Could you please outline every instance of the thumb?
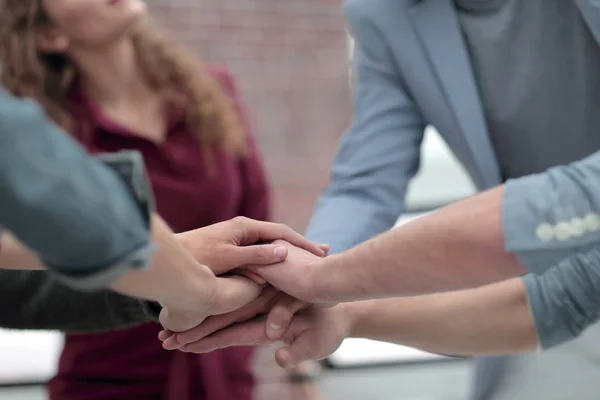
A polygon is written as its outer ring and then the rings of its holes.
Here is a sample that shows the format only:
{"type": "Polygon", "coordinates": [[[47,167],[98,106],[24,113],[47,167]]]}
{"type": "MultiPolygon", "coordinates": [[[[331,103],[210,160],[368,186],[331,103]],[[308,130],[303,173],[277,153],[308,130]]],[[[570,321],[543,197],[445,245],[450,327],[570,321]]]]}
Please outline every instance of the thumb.
{"type": "Polygon", "coordinates": [[[163,307],[159,315],[159,322],[164,328],[174,332],[186,331],[200,324],[207,316],[201,313],[191,313],[174,310],[168,307],[163,307]]]}
{"type": "Polygon", "coordinates": [[[283,368],[289,369],[293,368],[306,361],[317,358],[317,343],[313,343],[309,338],[309,334],[303,333],[296,338],[296,340],[291,344],[281,348],[276,351],[275,356],[277,364],[283,368]]]}

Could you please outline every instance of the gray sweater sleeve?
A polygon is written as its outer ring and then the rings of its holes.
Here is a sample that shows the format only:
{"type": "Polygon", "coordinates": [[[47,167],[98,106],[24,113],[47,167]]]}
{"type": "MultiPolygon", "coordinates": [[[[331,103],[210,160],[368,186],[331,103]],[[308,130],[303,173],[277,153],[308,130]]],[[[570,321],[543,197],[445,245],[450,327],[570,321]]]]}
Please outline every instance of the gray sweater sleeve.
{"type": "Polygon", "coordinates": [[[72,289],[58,282],[49,271],[26,271],[0,270],[0,327],[15,329],[57,330],[75,333],[115,330],[158,319],[159,305],[123,296],[107,290],[87,293],[72,289]]]}
{"type": "Polygon", "coordinates": [[[523,277],[531,311],[537,330],[542,350],[550,348],[577,337],[588,327],[600,318],[600,247],[584,253],[578,254],[564,260],[543,275],[529,274],[523,277]]]}

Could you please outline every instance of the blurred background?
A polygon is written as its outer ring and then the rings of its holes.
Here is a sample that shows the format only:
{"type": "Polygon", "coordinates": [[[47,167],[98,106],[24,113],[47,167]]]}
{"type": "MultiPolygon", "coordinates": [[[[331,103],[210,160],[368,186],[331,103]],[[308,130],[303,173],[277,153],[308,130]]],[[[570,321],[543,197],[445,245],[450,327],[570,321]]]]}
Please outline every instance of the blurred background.
{"type": "MultiPolygon", "coordinates": [[[[326,184],[337,141],[349,124],[352,114],[352,100],[350,90],[352,40],[347,34],[339,0],[147,0],[155,17],[205,61],[226,66],[235,74],[248,107],[259,143],[266,160],[275,195],[275,219],[302,231],[306,226],[317,196],[326,184]]],[[[329,361],[321,383],[324,399],[435,400],[464,399],[467,395],[470,371],[467,360],[446,359],[404,347],[353,339],[347,341],[329,361]]],[[[0,399],[45,399],[42,383],[53,374],[62,343],[61,334],[51,332],[12,332],[0,330],[0,399]]],[[[410,188],[408,200],[409,213],[398,220],[400,224],[422,213],[474,193],[471,182],[433,129],[428,129],[423,150],[422,168],[410,188]]]]}

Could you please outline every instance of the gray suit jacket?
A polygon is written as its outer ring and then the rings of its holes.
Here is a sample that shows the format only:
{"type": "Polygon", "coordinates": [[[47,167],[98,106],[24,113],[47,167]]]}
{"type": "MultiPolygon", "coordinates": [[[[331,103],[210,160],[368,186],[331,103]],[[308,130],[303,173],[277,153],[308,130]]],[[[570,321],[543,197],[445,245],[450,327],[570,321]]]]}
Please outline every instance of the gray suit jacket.
{"type": "MultiPolygon", "coordinates": [[[[315,241],[331,243],[333,252],[343,251],[391,227],[403,211],[407,185],[418,170],[421,139],[426,125],[434,125],[481,190],[502,184],[498,164],[489,137],[469,59],[462,37],[452,0],[345,0],[345,9],[356,43],[354,72],[355,120],[343,139],[333,168],[331,184],[320,198],[307,234],[315,241]]],[[[562,260],[593,250],[600,244],[600,227],[594,226],[600,211],[600,152],[572,165],[557,167],[546,173],[507,182],[503,213],[506,249],[515,253],[530,270],[540,273],[562,260]],[[548,225],[560,233],[549,238],[543,231],[548,225]],[[589,228],[578,229],[584,220],[590,222],[589,228]]],[[[594,339],[600,337],[600,327],[595,326],[579,339],[545,354],[484,359],[478,361],[474,393],[475,399],[595,399],[600,391],[600,351],[594,339]]],[[[596,38],[600,43],[600,9],[597,0],[578,0],[577,4],[596,38]]]]}

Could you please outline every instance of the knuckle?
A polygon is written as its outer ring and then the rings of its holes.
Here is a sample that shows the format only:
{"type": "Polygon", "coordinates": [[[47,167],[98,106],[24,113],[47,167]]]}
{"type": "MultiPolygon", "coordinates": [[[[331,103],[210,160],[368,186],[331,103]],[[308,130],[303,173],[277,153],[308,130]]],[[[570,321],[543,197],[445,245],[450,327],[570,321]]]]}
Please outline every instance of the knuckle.
{"type": "Polygon", "coordinates": [[[282,232],[288,232],[286,233],[293,232],[293,231],[290,227],[285,224],[281,223],[277,223],[276,226],[277,229],[282,232]]]}
{"type": "Polygon", "coordinates": [[[235,227],[238,229],[242,230],[247,229],[250,220],[246,217],[242,216],[236,216],[232,221],[235,227]]]}

